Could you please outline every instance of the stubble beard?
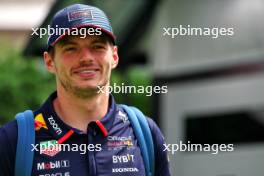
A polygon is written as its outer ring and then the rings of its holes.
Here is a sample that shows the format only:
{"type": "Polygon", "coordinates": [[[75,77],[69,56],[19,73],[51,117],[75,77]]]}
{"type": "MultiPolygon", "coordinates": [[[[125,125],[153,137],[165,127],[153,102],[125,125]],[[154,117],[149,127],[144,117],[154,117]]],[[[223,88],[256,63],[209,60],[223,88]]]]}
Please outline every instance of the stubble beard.
{"type": "Polygon", "coordinates": [[[66,77],[65,79],[61,78],[58,78],[60,83],[65,90],[67,92],[81,99],[86,99],[91,97],[96,96],[98,95],[99,87],[107,86],[108,84],[108,83],[107,79],[104,79],[102,83],[99,85],[95,87],[87,86],[88,87],[83,87],[75,85],[74,84],[70,79],[66,77]]]}

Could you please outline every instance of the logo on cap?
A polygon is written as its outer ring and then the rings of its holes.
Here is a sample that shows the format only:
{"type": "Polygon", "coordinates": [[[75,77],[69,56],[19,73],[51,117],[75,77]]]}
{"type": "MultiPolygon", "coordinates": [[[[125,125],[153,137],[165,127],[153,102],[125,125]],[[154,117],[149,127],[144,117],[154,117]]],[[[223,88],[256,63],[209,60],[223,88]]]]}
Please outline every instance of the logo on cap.
{"type": "Polygon", "coordinates": [[[81,9],[78,10],[69,12],[68,14],[68,18],[69,22],[72,21],[81,19],[85,18],[85,19],[89,18],[87,19],[91,19],[93,18],[91,10],[87,9],[85,9],[79,10],[81,9]]]}

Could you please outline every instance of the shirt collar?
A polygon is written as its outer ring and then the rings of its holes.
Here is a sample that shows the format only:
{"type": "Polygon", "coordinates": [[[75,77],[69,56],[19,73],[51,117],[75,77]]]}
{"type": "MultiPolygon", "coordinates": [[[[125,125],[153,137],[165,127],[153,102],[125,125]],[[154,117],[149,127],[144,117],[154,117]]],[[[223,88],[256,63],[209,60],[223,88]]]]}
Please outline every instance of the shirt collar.
{"type": "MultiPolygon", "coordinates": [[[[57,114],[54,109],[53,102],[54,100],[57,96],[57,92],[55,91],[56,92],[52,93],[40,109],[44,115],[44,119],[47,125],[49,130],[55,139],[59,139],[65,135],[69,130],[73,130],[75,133],[79,134],[83,133],[80,130],[73,128],[69,126],[61,120],[57,114]]],[[[113,125],[114,120],[116,111],[117,111],[116,104],[113,96],[111,94],[109,97],[109,105],[107,113],[100,121],[107,131],[111,131],[110,130],[113,125]]],[[[99,128],[95,128],[100,131],[101,129],[99,128]]],[[[93,123],[95,122],[90,122],[93,123]]]]}

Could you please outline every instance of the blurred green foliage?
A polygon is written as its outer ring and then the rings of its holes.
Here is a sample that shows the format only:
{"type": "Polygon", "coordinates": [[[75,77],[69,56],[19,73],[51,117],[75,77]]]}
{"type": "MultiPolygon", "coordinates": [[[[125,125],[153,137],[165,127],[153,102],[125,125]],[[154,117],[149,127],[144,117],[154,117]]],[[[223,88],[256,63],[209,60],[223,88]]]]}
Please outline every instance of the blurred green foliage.
{"type": "MultiPolygon", "coordinates": [[[[35,58],[24,58],[18,51],[4,50],[6,51],[0,50],[0,123],[2,124],[13,119],[16,113],[29,109],[37,109],[55,89],[55,83],[54,76],[46,71],[42,62],[41,59],[35,58]]],[[[149,73],[142,67],[132,67],[124,72],[114,71],[111,78],[111,84],[115,83],[120,86],[123,82],[126,85],[143,86],[147,86],[151,84],[151,78],[149,73]]],[[[117,103],[126,103],[130,105],[136,106],[148,115],[151,110],[151,98],[145,94],[128,93],[128,94],[121,93],[117,94],[114,94],[117,103]]]]}
{"type": "Polygon", "coordinates": [[[39,107],[39,106],[55,88],[54,80],[53,76],[45,71],[43,65],[39,59],[27,58],[22,57],[19,52],[8,50],[4,51],[6,52],[1,51],[0,58],[0,115],[0,125],[14,118],[14,115],[18,112],[28,109],[35,109],[39,107]]]}

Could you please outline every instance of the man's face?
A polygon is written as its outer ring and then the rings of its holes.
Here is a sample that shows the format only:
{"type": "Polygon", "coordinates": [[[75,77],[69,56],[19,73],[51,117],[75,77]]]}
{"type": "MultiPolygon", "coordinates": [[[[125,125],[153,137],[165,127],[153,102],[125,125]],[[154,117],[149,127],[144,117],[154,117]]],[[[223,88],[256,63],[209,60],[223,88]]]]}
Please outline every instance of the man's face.
{"type": "Polygon", "coordinates": [[[55,52],[53,57],[47,53],[44,55],[44,59],[47,69],[52,72],[56,75],[57,84],[58,88],[63,88],[67,91],[81,97],[89,96],[92,92],[93,93],[97,92],[99,86],[103,86],[108,85],[110,78],[111,70],[117,66],[118,60],[117,47],[110,44],[104,37],[100,36],[89,36],[83,39],[78,36],[68,36],[62,41],[55,45],[55,52]]]}

